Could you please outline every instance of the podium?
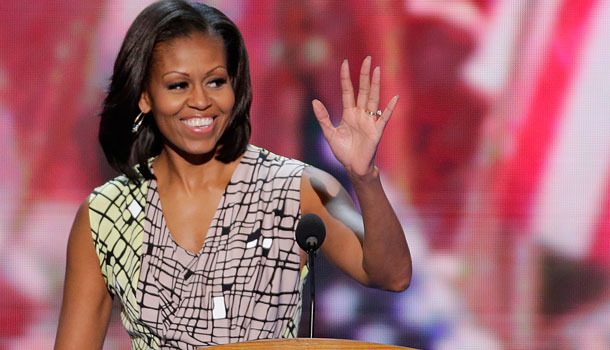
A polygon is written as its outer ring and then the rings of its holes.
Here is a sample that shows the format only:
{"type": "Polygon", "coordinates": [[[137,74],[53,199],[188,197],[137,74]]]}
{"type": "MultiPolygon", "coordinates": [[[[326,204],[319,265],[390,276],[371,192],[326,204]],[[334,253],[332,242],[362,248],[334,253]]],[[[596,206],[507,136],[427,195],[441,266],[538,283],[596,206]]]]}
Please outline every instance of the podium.
{"type": "Polygon", "coordinates": [[[349,340],[333,339],[311,338],[296,338],[292,339],[272,339],[251,341],[239,343],[214,346],[200,349],[199,350],[209,349],[228,350],[232,349],[239,350],[278,350],[283,349],[310,350],[345,350],[349,349],[360,350],[369,349],[378,350],[416,350],[410,348],[349,340]]]}

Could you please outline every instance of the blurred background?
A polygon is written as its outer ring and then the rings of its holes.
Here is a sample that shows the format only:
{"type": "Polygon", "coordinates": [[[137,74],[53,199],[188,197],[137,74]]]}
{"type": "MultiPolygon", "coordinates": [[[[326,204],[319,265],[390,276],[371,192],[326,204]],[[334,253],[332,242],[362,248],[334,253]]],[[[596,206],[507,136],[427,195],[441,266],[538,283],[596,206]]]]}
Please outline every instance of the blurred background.
{"type": "MultiPolygon", "coordinates": [[[[610,0],[311,0],[221,0],[207,2],[225,12],[242,30],[250,55],[254,90],[252,143],[304,161],[331,172],[350,189],[345,173],[330,152],[312,113],[311,100],[316,97],[325,103],[337,122],[341,112],[339,68],[344,58],[349,60],[353,78],[366,55],[382,68],[382,105],[397,93],[402,97],[382,140],[377,157],[385,188],[402,222],[414,258],[414,276],[410,289],[400,294],[363,288],[325,263],[318,274],[316,336],[353,339],[425,349],[610,349],[610,39],[610,0]]],[[[97,142],[98,116],[118,48],[130,23],[150,0],[4,0],[0,5],[0,311],[0,350],[52,348],[61,301],[67,238],[77,207],[95,187],[115,175],[106,163],[97,142]]],[[[129,349],[128,337],[121,324],[117,305],[106,339],[105,349],[129,349]]],[[[301,334],[308,335],[307,312],[303,318],[301,334]]]]}

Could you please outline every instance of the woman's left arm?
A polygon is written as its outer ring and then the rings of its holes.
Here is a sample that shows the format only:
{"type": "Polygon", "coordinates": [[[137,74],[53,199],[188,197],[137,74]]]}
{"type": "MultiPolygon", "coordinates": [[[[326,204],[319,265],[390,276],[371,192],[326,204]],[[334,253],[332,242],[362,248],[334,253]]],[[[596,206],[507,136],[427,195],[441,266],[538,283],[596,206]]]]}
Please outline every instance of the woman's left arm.
{"type": "Polygon", "coordinates": [[[384,129],[397,103],[398,96],[393,97],[382,114],[378,114],[380,82],[380,68],[376,66],[370,78],[371,57],[367,57],[362,64],[358,96],[355,102],[347,60],[341,66],[341,77],[343,115],[340,123],[336,128],[332,124],[328,113],[322,102],[313,100],[313,108],[324,134],[335,156],[344,166],[354,187],[362,212],[362,217],[356,210],[349,196],[336,179],[323,171],[310,167],[304,173],[302,187],[302,214],[313,213],[318,214],[327,226],[327,239],[321,248],[326,257],[344,271],[363,284],[393,291],[401,291],[409,287],[412,271],[411,255],[401,225],[381,185],[378,169],[374,165],[374,157],[384,129]]]}

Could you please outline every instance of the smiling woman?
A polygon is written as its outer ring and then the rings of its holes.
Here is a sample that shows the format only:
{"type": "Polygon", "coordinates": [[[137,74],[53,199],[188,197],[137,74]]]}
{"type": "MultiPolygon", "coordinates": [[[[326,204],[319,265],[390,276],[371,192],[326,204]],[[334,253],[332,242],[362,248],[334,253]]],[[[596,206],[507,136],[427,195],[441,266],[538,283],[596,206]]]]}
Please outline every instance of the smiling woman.
{"type": "MultiPolygon", "coordinates": [[[[184,41],[197,42],[196,37],[206,37],[211,41],[216,41],[216,47],[205,46],[210,53],[223,56],[217,64],[222,65],[235,98],[227,125],[218,143],[219,149],[216,158],[223,162],[233,161],[246,150],[251,131],[249,116],[252,97],[248,56],[242,36],[235,24],[217,9],[205,5],[181,1],[158,1],[143,10],[130,26],[115,62],[112,78],[101,116],[99,139],[109,164],[133,180],[137,180],[142,175],[146,179],[152,178],[148,165],[149,158],[159,154],[165,140],[150,114],[151,102],[146,110],[140,104],[145,93],[150,95],[153,84],[152,80],[159,77],[152,71],[159,72],[160,64],[190,64],[189,67],[167,68],[161,75],[168,73],[175,69],[177,74],[190,72],[180,70],[197,65],[202,57],[192,55],[190,63],[187,51],[195,48],[186,48],[178,55],[172,47],[184,41]],[[141,127],[135,138],[131,131],[135,119],[142,112],[143,117],[141,127]],[[139,172],[132,167],[134,163],[139,164],[139,172]]],[[[181,80],[174,81],[175,86],[165,88],[182,89],[188,83],[194,84],[191,76],[191,81],[181,80]]],[[[204,70],[203,65],[196,70],[204,70]]],[[[197,85],[204,83],[200,80],[197,85]]]]}
{"type": "Polygon", "coordinates": [[[99,138],[109,163],[124,174],[95,189],[79,210],[70,234],[64,296],[55,348],[101,348],[115,295],[122,305],[122,319],[135,349],[164,348],[186,349],[258,339],[296,336],[300,315],[301,290],[307,258],[295,241],[294,232],[303,214],[316,214],[324,221],[328,234],[321,250],[330,262],[364,285],[395,291],[407,289],[411,276],[411,257],[403,231],[383,189],[373,160],[380,138],[397,102],[397,96],[379,113],[380,68],[375,68],[371,76],[371,57],[367,57],[362,64],[358,97],[354,97],[347,61],[340,67],[344,110],[340,126],[334,127],[323,103],[315,99],[311,104],[330,147],[351,178],[363,211],[361,217],[343,186],[326,172],[248,144],[250,133],[249,110],[252,99],[247,55],[240,31],[226,16],[211,7],[181,0],[161,0],[146,8],[130,27],[116,61],[101,120],[99,138]]]}
{"type": "Polygon", "coordinates": [[[178,38],[171,41],[159,44],[154,51],[150,81],[139,102],[140,110],[146,114],[152,112],[156,125],[170,147],[168,150],[188,156],[210,154],[216,147],[230,120],[235,98],[228,73],[224,45],[222,39],[199,33],[194,33],[186,37],[178,38]]]}

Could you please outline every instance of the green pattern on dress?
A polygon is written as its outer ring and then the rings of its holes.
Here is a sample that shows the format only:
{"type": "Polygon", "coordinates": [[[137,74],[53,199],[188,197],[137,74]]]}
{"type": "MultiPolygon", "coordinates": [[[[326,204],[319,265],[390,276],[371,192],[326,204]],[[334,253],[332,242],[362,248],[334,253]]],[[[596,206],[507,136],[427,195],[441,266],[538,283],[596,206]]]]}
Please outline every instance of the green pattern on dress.
{"type": "Polygon", "coordinates": [[[136,293],[140,271],[140,258],[145,216],[144,209],[146,204],[145,199],[148,181],[142,181],[137,185],[124,176],[119,176],[94,190],[89,199],[89,216],[92,235],[102,274],[109,291],[113,297],[118,296],[122,306],[121,318],[126,330],[130,336],[133,349],[160,349],[160,340],[150,330],[138,322],[140,312],[136,297],[136,293]]]}

